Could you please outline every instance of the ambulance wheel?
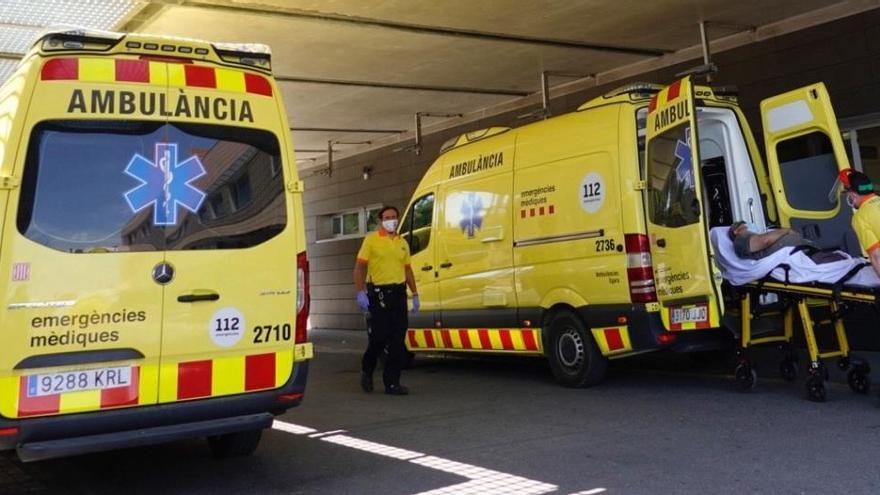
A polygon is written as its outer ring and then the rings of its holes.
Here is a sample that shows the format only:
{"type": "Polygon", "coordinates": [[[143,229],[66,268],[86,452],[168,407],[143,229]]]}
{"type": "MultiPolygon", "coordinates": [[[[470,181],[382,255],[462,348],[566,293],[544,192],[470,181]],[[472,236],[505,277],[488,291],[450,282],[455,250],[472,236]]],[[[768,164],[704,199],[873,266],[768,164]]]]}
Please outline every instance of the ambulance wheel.
{"type": "Polygon", "coordinates": [[[797,369],[796,362],[791,359],[785,359],[780,362],[779,367],[780,376],[787,382],[791,382],[795,380],[797,376],[797,369]]]}
{"type": "Polygon", "coordinates": [[[757,371],[749,363],[745,362],[738,365],[735,370],[735,380],[738,387],[741,391],[747,392],[752,390],[756,387],[757,381],[757,371]]]}
{"type": "Polygon", "coordinates": [[[817,402],[826,402],[826,390],[823,377],[819,374],[813,374],[806,380],[806,387],[807,397],[810,401],[817,402]]]}
{"type": "Polygon", "coordinates": [[[855,367],[849,371],[847,375],[847,381],[852,391],[861,394],[867,394],[870,389],[870,376],[858,367],[855,367]]]}
{"type": "Polygon", "coordinates": [[[593,339],[578,316],[568,311],[561,311],[552,314],[548,319],[545,327],[549,332],[549,337],[546,341],[546,350],[550,366],[556,380],[562,385],[575,388],[591,386],[599,383],[604,379],[607,368],[607,360],[602,356],[593,339]]]}
{"type": "Polygon", "coordinates": [[[222,459],[234,457],[241,457],[251,455],[257,448],[261,438],[263,429],[258,429],[207,437],[208,443],[213,456],[218,459],[222,459]]]}

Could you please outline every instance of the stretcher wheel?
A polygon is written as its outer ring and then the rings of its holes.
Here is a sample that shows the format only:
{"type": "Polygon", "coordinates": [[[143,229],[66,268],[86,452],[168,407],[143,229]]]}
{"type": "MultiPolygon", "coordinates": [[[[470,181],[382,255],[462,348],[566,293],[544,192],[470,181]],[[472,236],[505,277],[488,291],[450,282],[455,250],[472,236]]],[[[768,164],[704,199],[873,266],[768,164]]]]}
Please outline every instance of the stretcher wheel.
{"type": "Polygon", "coordinates": [[[818,374],[814,374],[809,377],[806,382],[806,387],[807,397],[810,401],[819,402],[826,402],[826,390],[822,376],[818,374]]]}
{"type": "Polygon", "coordinates": [[[847,377],[847,381],[852,391],[861,394],[866,394],[869,392],[871,383],[869,375],[864,372],[861,368],[855,367],[848,372],[847,377]]]}
{"type": "Polygon", "coordinates": [[[795,361],[790,359],[785,359],[780,362],[779,367],[780,376],[786,381],[791,382],[795,380],[797,376],[797,367],[795,361]]]}
{"type": "Polygon", "coordinates": [[[749,363],[745,362],[738,365],[735,370],[735,380],[740,390],[744,391],[750,391],[755,388],[757,381],[757,372],[749,363]]]}

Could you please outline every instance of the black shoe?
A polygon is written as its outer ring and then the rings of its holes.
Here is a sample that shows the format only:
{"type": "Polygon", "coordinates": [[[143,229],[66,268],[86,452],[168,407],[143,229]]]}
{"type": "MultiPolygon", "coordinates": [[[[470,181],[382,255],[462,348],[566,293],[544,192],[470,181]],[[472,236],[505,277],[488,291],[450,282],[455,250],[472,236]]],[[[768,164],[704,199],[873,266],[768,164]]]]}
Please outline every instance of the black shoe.
{"type": "Polygon", "coordinates": [[[409,391],[407,387],[400,385],[393,385],[385,387],[385,393],[389,395],[408,395],[409,391]]]}
{"type": "Polygon", "coordinates": [[[362,371],[360,382],[361,387],[365,393],[369,393],[373,392],[374,388],[373,382],[372,375],[362,371]]]}

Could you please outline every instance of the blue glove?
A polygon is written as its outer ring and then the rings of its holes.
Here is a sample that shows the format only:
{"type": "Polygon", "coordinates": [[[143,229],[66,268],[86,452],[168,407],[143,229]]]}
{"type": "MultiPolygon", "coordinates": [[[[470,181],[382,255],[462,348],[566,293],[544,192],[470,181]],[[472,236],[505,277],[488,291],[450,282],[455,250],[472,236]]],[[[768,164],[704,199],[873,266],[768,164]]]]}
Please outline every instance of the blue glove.
{"type": "Polygon", "coordinates": [[[412,312],[418,312],[420,308],[420,300],[418,295],[413,295],[412,298],[412,312]]]}
{"type": "Polygon", "coordinates": [[[369,299],[367,294],[365,290],[360,290],[362,291],[358,291],[356,298],[358,306],[361,310],[365,312],[369,310],[369,299]]]}

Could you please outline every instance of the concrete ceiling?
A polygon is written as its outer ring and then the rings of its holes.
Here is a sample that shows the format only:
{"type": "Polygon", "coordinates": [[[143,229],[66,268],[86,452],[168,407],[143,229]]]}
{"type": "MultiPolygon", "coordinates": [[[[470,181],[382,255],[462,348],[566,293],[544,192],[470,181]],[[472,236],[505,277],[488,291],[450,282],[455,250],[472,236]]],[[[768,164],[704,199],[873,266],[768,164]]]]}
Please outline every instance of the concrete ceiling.
{"type": "MultiPolygon", "coordinates": [[[[260,42],[272,47],[274,68],[294,127],[355,129],[412,130],[414,112],[470,113],[540,91],[541,71],[559,71],[584,75],[601,73],[639,62],[665,57],[700,44],[699,21],[708,21],[710,39],[716,40],[790,19],[821,15],[821,11],[847,4],[864,10],[866,1],[842,2],[819,0],[562,0],[160,0],[145,2],[146,8],[123,28],[145,32],[229,42],[260,42]],[[295,81],[289,79],[356,81],[356,86],[295,81]],[[407,86],[442,86],[437,90],[411,89],[407,86]],[[375,87],[366,83],[400,85],[404,88],[375,87]],[[470,88],[459,93],[449,88],[470,88]]],[[[293,131],[295,147],[302,150],[326,149],[328,140],[355,142],[382,139],[382,134],[343,132],[293,131]]],[[[324,160],[323,155],[303,153],[297,157],[324,160]]],[[[340,144],[336,148],[343,152],[355,150],[357,146],[340,144]]]]}

